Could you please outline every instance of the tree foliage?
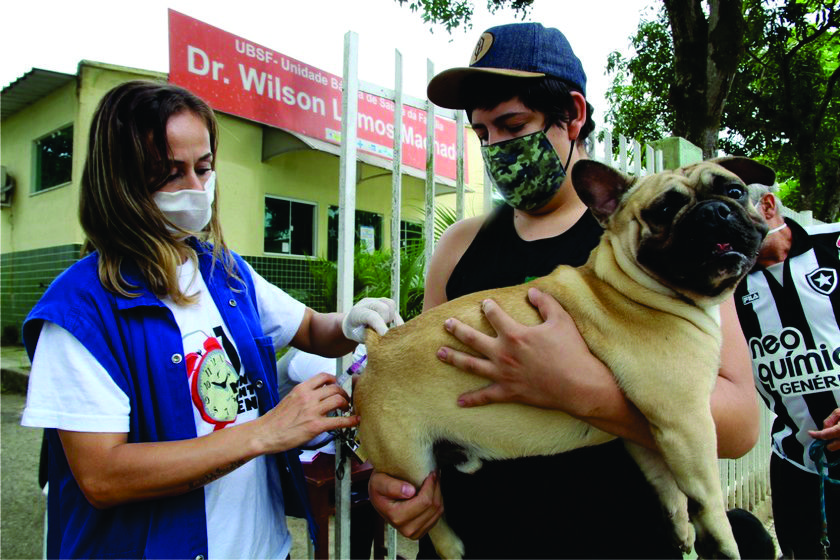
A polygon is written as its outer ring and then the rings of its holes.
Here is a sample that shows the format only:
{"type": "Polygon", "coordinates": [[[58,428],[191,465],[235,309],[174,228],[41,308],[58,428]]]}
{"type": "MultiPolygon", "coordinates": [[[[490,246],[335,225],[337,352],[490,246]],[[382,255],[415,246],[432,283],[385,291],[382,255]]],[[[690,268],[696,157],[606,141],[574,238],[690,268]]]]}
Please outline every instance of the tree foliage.
{"type": "Polygon", "coordinates": [[[670,82],[674,73],[671,36],[664,10],[651,8],[642,14],[636,34],[631,37],[631,44],[637,55],[629,59],[617,51],[609,54],[606,70],[614,79],[606,94],[608,105],[605,116],[606,120],[612,125],[614,133],[638,139],[643,142],[652,142],[670,134],[674,127],[674,114],[669,104],[666,87],[670,82]],[[652,88],[652,84],[657,84],[657,89],[652,88]]]}
{"type": "Polygon", "coordinates": [[[836,2],[821,0],[789,0],[768,5],[758,0],[747,0],[745,7],[750,25],[746,42],[747,55],[743,61],[727,108],[725,122],[727,129],[722,145],[727,152],[764,156],[780,175],[779,180],[788,186],[785,202],[795,208],[813,210],[816,216],[825,221],[836,221],[840,207],[840,75],[840,13],[836,2]]]}
{"type": "MultiPolygon", "coordinates": [[[[785,204],[797,209],[811,209],[820,220],[836,221],[840,207],[840,99],[838,93],[840,38],[837,32],[839,16],[835,2],[820,0],[745,0],[743,4],[744,28],[742,43],[744,52],[730,86],[719,124],[715,129],[717,143],[725,152],[763,159],[777,170],[780,182],[786,182],[785,204]]],[[[631,59],[614,52],[608,61],[608,71],[614,79],[607,96],[613,104],[606,118],[620,133],[648,141],[670,134],[683,136],[697,144],[697,140],[680,129],[677,118],[678,108],[673,106],[672,85],[677,71],[672,49],[674,32],[663,8],[642,20],[632,41],[637,55],[631,59]],[[657,111],[663,111],[664,116],[655,116],[657,111]]]]}
{"type": "Polygon", "coordinates": [[[701,148],[705,157],[710,157],[715,153],[724,105],[744,50],[743,43],[745,28],[741,0],[663,0],[671,32],[673,48],[673,73],[666,89],[674,114],[673,134],[686,138],[701,148]]]}
{"type": "MultiPolygon", "coordinates": [[[[474,11],[474,2],[470,0],[396,0],[401,6],[407,5],[412,12],[419,12],[424,22],[435,25],[443,25],[448,33],[459,27],[471,29],[471,21],[474,11]]],[[[487,9],[492,14],[501,9],[508,8],[513,9],[515,14],[523,19],[527,17],[534,0],[486,0],[487,9]]]]}

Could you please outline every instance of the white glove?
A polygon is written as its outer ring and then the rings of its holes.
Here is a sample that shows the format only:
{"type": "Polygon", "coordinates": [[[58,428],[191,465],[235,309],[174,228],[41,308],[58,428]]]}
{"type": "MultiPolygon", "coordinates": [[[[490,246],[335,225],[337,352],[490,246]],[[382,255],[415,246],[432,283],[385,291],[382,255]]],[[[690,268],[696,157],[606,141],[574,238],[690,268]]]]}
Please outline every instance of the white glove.
{"type": "Polygon", "coordinates": [[[381,336],[387,332],[389,322],[399,326],[404,322],[397,312],[396,304],[391,298],[364,298],[353,306],[342,321],[342,332],[347,339],[361,343],[365,343],[365,328],[372,328],[381,336]]]}

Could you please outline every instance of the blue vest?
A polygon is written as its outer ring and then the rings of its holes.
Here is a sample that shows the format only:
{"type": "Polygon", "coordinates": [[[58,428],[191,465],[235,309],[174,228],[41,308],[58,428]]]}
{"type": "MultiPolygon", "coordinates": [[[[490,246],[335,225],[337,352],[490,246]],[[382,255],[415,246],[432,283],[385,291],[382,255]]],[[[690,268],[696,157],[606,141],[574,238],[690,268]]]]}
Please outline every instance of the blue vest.
{"type": "MultiPolygon", "coordinates": [[[[184,395],[186,373],[181,334],[170,310],[148,288],[148,284],[134,264],[123,263],[122,274],[140,297],[126,298],[107,291],[98,280],[98,255],[94,252],[61,273],[30,312],[23,326],[23,339],[31,360],[43,321],[50,321],[69,331],[88,349],[127,396],[131,405],[128,443],[170,441],[197,437],[191,400],[184,395]]],[[[87,501],[73,478],[55,428],[45,431],[49,444],[48,557],[113,558],[208,558],[204,489],[173,497],[121,505],[103,511],[95,508],[87,501]]],[[[229,278],[220,262],[212,267],[211,245],[193,242],[199,256],[199,270],[237,348],[243,367],[258,394],[261,415],[278,404],[275,352],[270,338],[262,334],[253,283],[241,258],[234,255],[244,285],[229,278]]],[[[297,449],[275,455],[282,480],[285,514],[307,518],[313,542],[317,531],[309,506],[305,481],[297,449]]]]}

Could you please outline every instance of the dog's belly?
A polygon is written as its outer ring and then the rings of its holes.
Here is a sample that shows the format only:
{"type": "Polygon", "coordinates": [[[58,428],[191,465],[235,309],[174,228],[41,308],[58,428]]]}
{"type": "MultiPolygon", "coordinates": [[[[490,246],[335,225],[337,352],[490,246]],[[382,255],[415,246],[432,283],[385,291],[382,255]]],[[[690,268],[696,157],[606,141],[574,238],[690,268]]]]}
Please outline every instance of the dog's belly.
{"type": "MultiPolygon", "coordinates": [[[[601,431],[564,413],[516,404],[497,404],[473,408],[462,408],[454,404],[458,394],[448,394],[437,397],[426,393],[421,396],[426,399],[421,406],[402,407],[392,404],[373,405],[376,399],[362,399],[356,404],[363,419],[359,429],[362,444],[376,469],[419,485],[438,462],[433,458],[435,444],[443,442],[457,450],[455,455],[463,455],[456,463],[517,458],[527,456],[552,455],[589,445],[594,445],[611,440],[614,436],[601,431]],[[418,459],[423,466],[417,469],[418,459]],[[375,417],[372,421],[364,420],[375,417]]],[[[404,391],[421,390],[421,386],[408,384],[401,387],[404,391]]]]}

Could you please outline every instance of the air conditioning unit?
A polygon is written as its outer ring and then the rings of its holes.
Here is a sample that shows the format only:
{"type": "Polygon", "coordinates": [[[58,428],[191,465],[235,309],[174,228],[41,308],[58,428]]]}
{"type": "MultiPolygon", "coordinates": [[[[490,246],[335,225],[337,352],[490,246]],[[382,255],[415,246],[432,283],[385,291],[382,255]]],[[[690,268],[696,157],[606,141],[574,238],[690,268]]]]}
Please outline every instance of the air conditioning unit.
{"type": "Polygon", "coordinates": [[[5,207],[10,207],[15,183],[13,177],[7,173],[6,166],[0,166],[0,206],[5,207]]]}

